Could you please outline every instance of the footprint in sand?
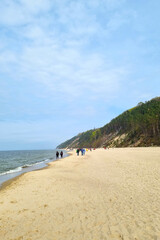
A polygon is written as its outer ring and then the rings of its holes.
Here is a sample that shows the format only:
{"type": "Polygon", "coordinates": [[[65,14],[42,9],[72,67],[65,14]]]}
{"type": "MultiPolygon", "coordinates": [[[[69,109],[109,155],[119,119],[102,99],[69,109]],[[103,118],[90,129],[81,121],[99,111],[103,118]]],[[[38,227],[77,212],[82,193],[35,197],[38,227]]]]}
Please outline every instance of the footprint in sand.
{"type": "Polygon", "coordinates": [[[23,209],[22,212],[28,211],[28,209],[23,209]]]}
{"type": "Polygon", "coordinates": [[[12,200],[12,201],[9,202],[12,203],[14,204],[18,202],[16,200],[12,200]]]}
{"type": "Polygon", "coordinates": [[[28,211],[28,209],[23,209],[19,211],[18,210],[18,214],[22,213],[23,212],[28,211]]]}

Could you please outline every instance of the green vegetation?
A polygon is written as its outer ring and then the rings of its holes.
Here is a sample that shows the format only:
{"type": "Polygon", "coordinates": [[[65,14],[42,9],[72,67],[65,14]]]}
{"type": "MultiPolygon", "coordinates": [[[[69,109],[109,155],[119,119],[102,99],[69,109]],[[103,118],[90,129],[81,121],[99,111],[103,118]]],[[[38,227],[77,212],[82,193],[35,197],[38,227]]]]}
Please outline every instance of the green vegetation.
{"type": "Polygon", "coordinates": [[[62,144],[57,147],[71,147],[98,147],[107,146],[116,147],[139,146],[151,146],[155,145],[160,146],[160,97],[158,97],[144,103],[139,103],[137,106],[126,111],[101,128],[87,131],[78,135],[62,144]]]}

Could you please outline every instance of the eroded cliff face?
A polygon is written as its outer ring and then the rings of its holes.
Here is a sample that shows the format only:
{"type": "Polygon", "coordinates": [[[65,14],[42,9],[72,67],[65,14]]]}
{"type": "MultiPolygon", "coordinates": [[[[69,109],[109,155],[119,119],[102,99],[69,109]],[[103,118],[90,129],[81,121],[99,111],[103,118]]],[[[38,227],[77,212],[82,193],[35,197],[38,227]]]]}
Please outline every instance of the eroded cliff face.
{"type": "Polygon", "coordinates": [[[139,104],[135,107],[126,111],[101,128],[91,130],[81,133],[74,137],[59,145],[58,148],[67,148],[88,147],[86,148],[95,147],[127,147],[131,146],[135,147],[142,146],[160,146],[160,97],[157,97],[148,102],[139,104]]]}

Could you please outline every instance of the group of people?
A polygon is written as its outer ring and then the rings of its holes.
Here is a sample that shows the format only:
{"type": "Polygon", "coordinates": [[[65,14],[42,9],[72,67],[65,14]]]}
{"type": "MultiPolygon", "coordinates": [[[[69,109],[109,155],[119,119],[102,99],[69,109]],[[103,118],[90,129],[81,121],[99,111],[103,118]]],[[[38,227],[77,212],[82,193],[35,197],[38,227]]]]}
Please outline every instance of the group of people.
{"type": "Polygon", "coordinates": [[[78,157],[80,152],[81,152],[81,155],[85,155],[85,149],[83,148],[78,148],[76,151],[78,157]]]}
{"type": "Polygon", "coordinates": [[[56,158],[59,158],[59,154],[60,155],[62,159],[63,155],[63,151],[60,152],[60,154],[57,150],[56,154],[56,158]]]}

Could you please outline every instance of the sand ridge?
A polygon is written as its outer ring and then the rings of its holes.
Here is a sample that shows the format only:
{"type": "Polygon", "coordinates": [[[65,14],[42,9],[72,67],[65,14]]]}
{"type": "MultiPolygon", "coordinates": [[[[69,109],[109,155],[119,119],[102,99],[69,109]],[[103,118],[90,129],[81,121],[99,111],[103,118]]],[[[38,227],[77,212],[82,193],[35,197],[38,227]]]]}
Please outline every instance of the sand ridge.
{"type": "Polygon", "coordinates": [[[101,149],[86,153],[86,155],[77,157],[74,151],[72,156],[52,163],[50,163],[50,167],[43,170],[26,173],[14,181],[7,187],[0,191],[0,239],[7,240],[104,240],[116,240],[120,239],[127,240],[159,240],[160,238],[160,168],[160,148],[123,148],[121,149],[111,149],[107,150],[101,149]]]}

